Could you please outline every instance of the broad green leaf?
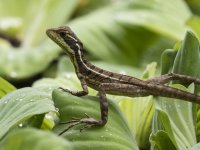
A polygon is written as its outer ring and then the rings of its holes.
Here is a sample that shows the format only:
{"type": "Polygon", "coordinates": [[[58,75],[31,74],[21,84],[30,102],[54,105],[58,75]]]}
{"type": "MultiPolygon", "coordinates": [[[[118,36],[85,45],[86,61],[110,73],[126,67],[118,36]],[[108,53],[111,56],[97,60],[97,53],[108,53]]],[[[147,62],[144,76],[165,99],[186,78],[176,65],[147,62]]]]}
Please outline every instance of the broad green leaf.
{"type": "MultiPolygon", "coordinates": [[[[196,143],[196,139],[194,123],[193,112],[192,107],[192,103],[174,99],[170,98],[157,98],[159,99],[155,101],[156,103],[155,107],[157,111],[158,115],[157,114],[158,119],[154,120],[154,124],[159,124],[159,122],[166,132],[170,138],[170,139],[176,148],[177,149],[185,150],[192,145],[196,143]]],[[[159,132],[161,128],[153,132],[155,133],[159,132]]],[[[179,86],[175,86],[176,88],[179,86]]],[[[181,87],[180,85],[179,88],[181,87]]]]}
{"type": "Polygon", "coordinates": [[[200,77],[200,69],[199,71],[200,61],[199,45],[199,41],[198,40],[193,33],[188,31],[189,32],[187,32],[181,47],[178,52],[174,61],[173,72],[181,74],[190,75],[196,77],[200,77]]]}
{"type": "MultiPolygon", "coordinates": [[[[147,97],[131,98],[129,98],[125,97],[120,99],[119,105],[121,109],[128,121],[130,127],[135,136],[135,137],[140,149],[148,149],[150,145],[149,140],[149,138],[151,131],[152,120],[154,112],[153,100],[152,96],[147,97]]],[[[152,63],[148,65],[144,73],[143,74],[143,79],[147,79],[154,76],[155,73],[156,63],[152,63]]]]}
{"type": "MultiPolygon", "coordinates": [[[[0,31],[4,30],[3,31],[7,29],[7,25],[9,25],[9,19],[18,19],[20,23],[20,25],[18,28],[17,35],[13,35],[16,37],[19,37],[22,43],[22,47],[29,47],[37,45],[45,38],[46,38],[45,31],[48,27],[51,27],[56,26],[62,23],[68,19],[71,15],[73,11],[77,4],[77,0],[60,0],[56,1],[52,0],[45,1],[47,0],[40,0],[30,1],[22,0],[18,1],[10,0],[1,0],[0,13],[0,20],[2,21],[2,25],[0,27],[0,31]],[[65,7],[65,9],[62,8],[65,7]]],[[[15,25],[14,23],[13,26],[15,25]]]]}
{"type": "MultiPolygon", "coordinates": [[[[199,69],[200,63],[200,58],[199,47],[200,45],[198,40],[195,36],[195,35],[190,32],[187,32],[187,33],[182,46],[179,51],[175,60],[174,65],[173,71],[177,73],[185,74],[200,78],[200,73],[199,69]]],[[[199,107],[197,107],[197,113],[196,118],[197,116],[197,122],[196,126],[197,130],[197,137],[200,137],[199,134],[199,129],[200,129],[199,125],[199,121],[198,121],[200,116],[199,113],[199,107]]],[[[196,86],[195,91],[197,94],[198,92],[199,94],[200,86],[196,86]]],[[[199,139],[198,140],[199,142],[199,139]]]]}
{"type": "Polygon", "coordinates": [[[9,79],[16,80],[29,78],[39,73],[48,67],[51,62],[58,57],[60,52],[57,45],[50,41],[49,39],[45,41],[47,37],[45,33],[46,29],[51,27],[58,26],[68,20],[75,8],[77,4],[77,0],[57,0],[59,1],[51,0],[42,0],[28,1],[24,0],[20,1],[6,0],[2,0],[0,8],[0,20],[1,24],[6,26],[0,26],[0,30],[1,34],[5,35],[9,35],[8,31],[12,28],[12,24],[14,25],[15,30],[11,37],[16,38],[20,41],[19,47],[13,47],[8,44],[0,44],[0,75],[9,79]],[[9,22],[19,22],[17,27],[15,27],[15,23],[12,23],[9,26],[9,22]]]}
{"type": "Polygon", "coordinates": [[[173,41],[178,39],[179,40],[183,37],[185,32],[187,28],[185,24],[186,20],[192,15],[184,1],[180,0],[171,0],[167,1],[159,0],[156,1],[152,0],[147,1],[145,0],[136,0],[134,1],[123,1],[119,2],[114,5],[110,5],[105,8],[99,9],[88,15],[83,16],[73,20],[68,23],[77,34],[91,54],[100,59],[106,61],[120,64],[137,65],[141,64],[141,62],[146,61],[158,60],[160,56],[162,50],[172,45],[173,41]],[[153,57],[147,57],[149,53],[153,57]]]}
{"type": "Polygon", "coordinates": [[[42,114],[52,111],[56,111],[50,96],[45,92],[39,90],[35,88],[22,88],[24,89],[20,89],[8,94],[1,99],[0,102],[0,138],[1,138],[13,127],[35,115],[42,114]]]}
{"type": "Polygon", "coordinates": [[[0,98],[7,94],[8,93],[12,91],[16,90],[16,88],[8,82],[2,78],[0,76],[0,98]]]}
{"type": "Polygon", "coordinates": [[[72,150],[72,148],[71,143],[70,143],[66,140],[52,133],[39,130],[31,128],[26,128],[28,129],[19,129],[15,131],[8,134],[3,141],[3,142],[0,143],[1,150],[48,150],[72,150]]]}
{"type": "Polygon", "coordinates": [[[5,77],[9,79],[16,80],[27,78],[35,75],[43,70],[48,66],[51,61],[57,57],[59,53],[58,48],[56,51],[55,47],[57,45],[53,45],[53,43],[48,44],[50,45],[46,44],[42,45],[39,47],[26,48],[24,49],[21,48],[17,50],[8,49],[5,51],[1,53],[0,65],[1,71],[0,69],[0,74],[5,77]],[[7,62],[6,64],[5,66],[5,62],[7,62]]]}
{"type": "MultiPolygon", "coordinates": [[[[179,51],[175,59],[174,65],[173,72],[183,74],[189,75],[200,78],[200,73],[199,69],[200,63],[200,58],[199,47],[200,45],[198,40],[195,36],[195,35],[190,32],[187,32],[186,36],[183,42],[183,44],[179,51]]],[[[199,105],[197,108],[197,115],[194,114],[196,118],[197,121],[195,126],[197,130],[197,137],[200,137],[200,130],[199,117],[200,119],[199,110],[199,105]]],[[[200,86],[196,86],[195,91],[197,93],[199,93],[200,87],[200,86]]],[[[198,140],[199,142],[199,139],[198,140]]]]}
{"type": "Polygon", "coordinates": [[[131,128],[131,130],[135,137],[138,144],[139,148],[144,149],[149,148],[150,145],[149,140],[149,136],[151,132],[151,128],[152,120],[154,112],[154,107],[152,101],[153,99],[150,95],[149,97],[131,98],[133,99],[129,98],[123,97],[125,98],[120,98],[120,102],[119,105],[121,109],[128,121],[128,123],[131,128]]]}
{"type": "MultiPolygon", "coordinates": [[[[160,96],[156,102],[156,112],[158,113],[154,120],[154,128],[153,132],[155,133],[160,131],[159,130],[164,128],[164,129],[170,138],[170,139],[176,148],[182,150],[187,149],[193,145],[197,142],[196,137],[195,129],[196,127],[195,122],[196,118],[195,114],[192,103],[174,99],[166,98],[160,98],[160,96]]],[[[175,58],[173,67],[172,71],[176,73],[190,75],[195,77],[199,77],[199,42],[197,38],[191,32],[187,32],[184,40],[175,58]]],[[[194,86],[190,86],[189,88],[190,92],[194,92],[194,86]]],[[[175,86],[177,87],[183,90],[184,90],[184,88],[179,86],[175,86]]],[[[199,91],[196,87],[195,91],[199,91]]],[[[198,128],[197,126],[197,130],[198,132],[198,128]]],[[[167,69],[166,72],[168,72],[167,69]]],[[[166,63],[168,62],[163,62],[166,63]]]]}
{"type": "MultiPolygon", "coordinates": [[[[134,138],[125,120],[117,106],[109,99],[109,112],[108,123],[103,127],[96,127],[89,129],[83,130],[85,131],[80,132],[81,125],[74,127],[63,134],[62,136],[70,141],[72,141],[74,149],[81,150],[88,150],[92,149],[99,150],[105,149],[114,150],[120,149],[127,150],[132,150],[139,149],[134,138]]],[[[99,98],[97,97],[86,96],[81,98],[74,96],[58,90],[54,90],[52,94],[55,105],[59,110],[60,116],[60,122],[65,122],[71,120],[72,117],[86,117],[85,113],[91,117],[99,119],[100,117],[99,102],[99,98]]],[[[55,126],[55,133],[59,134],[65,129],[66,129],[69,124],[59,125],[59,124],[55,126]]]]}
{"type": "Polygon", "coordinates": [[[137,24],[137,25],[141,25],[160,34],[165,34],[163,35],[169,36],[173,38],[178,39],[182,38],[186,29],[185,23],[187,19],[191,16],[191,13],[185,2],[181,0],[170,0],[166,1],[160,0],[155,1],[153,0],[145,1],[147,0],[137,0],[133,2],[133,4],[129,7],[133,7],[136,8],[131,11],[124,12],[120,12],[117,18],[126,23],[128,23],[132,25],[137,24]],[[131,17],[134,16],[134,18],[131,17]]]}

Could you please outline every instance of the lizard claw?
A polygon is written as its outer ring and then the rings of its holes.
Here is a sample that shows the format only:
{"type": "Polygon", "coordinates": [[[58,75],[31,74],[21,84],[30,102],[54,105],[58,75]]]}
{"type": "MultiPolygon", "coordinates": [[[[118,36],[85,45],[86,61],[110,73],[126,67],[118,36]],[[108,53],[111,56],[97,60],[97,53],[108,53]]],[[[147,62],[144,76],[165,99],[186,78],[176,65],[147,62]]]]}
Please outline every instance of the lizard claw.
{"type": "Polygon", "coordinates": [[[80,129],[80,133],[81,132],[86,129],[89,128],[96,126],[100,126],[101,125],[101,121],[99,121],[95,119],[90,117],[86,114],[85,113],[86,117],[87,118],[79,118],[73,117],[72,120],[66,122],[62,122],[59,124],[71,124],[66,128],[68,129],[66,129],[59,134],[60,135],[61,135],[65,132],[69,130],[71,128],[75,126],[80,124],[84,124],[84,126],[80,129]]]}
{"type": "Polygon", "coordinates": [[[69,93],[71,93],[71,91],[67,89],[60,87],[58,87],[59,90],[69,93]]]}

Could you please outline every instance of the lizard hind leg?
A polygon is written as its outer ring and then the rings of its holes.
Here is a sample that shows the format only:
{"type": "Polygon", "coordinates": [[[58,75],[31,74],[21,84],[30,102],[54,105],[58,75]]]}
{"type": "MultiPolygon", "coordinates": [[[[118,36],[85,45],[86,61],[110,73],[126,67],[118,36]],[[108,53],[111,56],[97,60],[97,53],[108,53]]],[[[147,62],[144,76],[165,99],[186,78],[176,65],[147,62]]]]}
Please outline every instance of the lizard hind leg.
{"type": "Polygon", "coordinates": [[[69,126],[58,135],[61,135],[73,127],[78,125],[83,124],[83,126],[80,130],[80,132],[86,129],[91,128],[97,126],[103,126],[107,123],[108,113],[108,104],[105,91],[104,92],[103,86],[100,85],[99,88],[100,107],[101,111],[101,119],[99,120],[96,119],[88,116],[89,115],[85,114],[87,116],[84,118],[85,117],[81,118],[73,117],[72,120],[65,122],[59,124],[69,124],[69,126]]]}
{"type": "Polygon", "coordinates": [[[164,84],[174,80],[184,81],[182,82],[190,83],[194,82],[196,84],[200,84],[200,79],[198,78],[192,77],[187,75],[183,75],[174,73],[168,73],[170,74],[165,74],[158,77],[152,78],[145,81],[146,82],[150,83],[149,82],[160,84],[164,84]]]}
{"type": "Polygon", "coordinates": [[[99,89],[98,94],[99,92],[100,106],[101,116],[100,120],[87,116],[87,114],[85,118],[73,118],[69,121],[65,123],[70,124],[68,128],[61,133],[62,134],[71,128],[78,125],[83,124],[83,127],[79,130],[81,131],[85,129],[97,126],[103,126],[107,123],[108,117],[108,102],[106,97],[106,93],[109,93],[117,95],[124,95],[132,97],[145,96],[151,95],[152,93],[148,90],[143,89],[142,87],[136,86],[130,84],[112,83],[103,83],[99,85],[99,89]]]}

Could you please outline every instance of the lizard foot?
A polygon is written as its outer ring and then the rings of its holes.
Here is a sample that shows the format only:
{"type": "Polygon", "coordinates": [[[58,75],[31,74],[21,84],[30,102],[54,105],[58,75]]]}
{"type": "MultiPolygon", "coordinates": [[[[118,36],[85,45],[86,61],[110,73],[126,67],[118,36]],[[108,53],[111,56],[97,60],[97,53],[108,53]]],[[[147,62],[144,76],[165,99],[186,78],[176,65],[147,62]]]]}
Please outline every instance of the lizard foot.
{"type": "Polygon", "coordinates": [[[77,118],[73,117],[72,120],[65,122],[59,124],[70,124],[67,129],[66,129],[59,134],[60,135],[61,135],[65,132],[69,130],[71,128],[75,126],[80,124],[84,124],[84,126],[80,129],[80,133],[81,132],[86,129],[89,128],[96,126],[100,126],[102,125],[101,120],[99,121],[86,115],[88,117],[84,118],[77,118]]]}

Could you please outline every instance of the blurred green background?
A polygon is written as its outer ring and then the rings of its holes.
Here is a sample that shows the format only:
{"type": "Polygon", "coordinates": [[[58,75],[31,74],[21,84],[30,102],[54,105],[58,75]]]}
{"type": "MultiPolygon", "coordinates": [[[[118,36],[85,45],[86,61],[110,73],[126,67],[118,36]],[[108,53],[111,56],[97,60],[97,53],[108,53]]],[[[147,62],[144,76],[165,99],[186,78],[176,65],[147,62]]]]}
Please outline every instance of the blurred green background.
{"type": "MultiPolygon", "coordinates": [[[[38,0],[32,1],[22,0],[18,1],[12,0],[1,0],[0,7],[0,75],[13,83],[18,87],[23,87],[24,85],[30,85],[36,80],[42,77],[55,77],[59,62],[62,60],[62,52],[59,47],[47,38],[44,31],[48,28],[66,25],[70,26],[80,38],[83,42],[87,52],[88,59],[96,63],[109,69],[115,67],[120,68],[123,73],[127,70],[132,70],[131,75],[138,77],[147,64],[154,61],[160,64],[161,53],[167,48],[172,48],[177,41],[182,40],[185,34],[186,30],[198,30],[195,34],[199,35],[198,28],[199,22],[199,4],[198,0],[190,0],[186,1],[182,0],[103,0],[44,0],[40,1],[38,0]]],[[[70,64],[65,70],[69,70],[70,64]]]]}
{"type": "MultiPolygon", "coordinates": [[[[76,90],[81,89],[80,84],[74,73],[73,66],[68,58],[59,47],[46,36],[46,29],[65,25],[70,26],[82,41],[86,50],[85,55],[93,64],[110,71],[126,74],[143,79],[147,79],[154,76],[171,71],[192,76],[200,77],[199,65],[200,16],[200,0],[17,0],[0,0],[0,78],[0,113],[0,140],[0,149],[3,145],[5,150],[30,148],[51,149],[59,148],[64,149],[100,149],[108,143],[113,145],[109,148],[114,150],[119,149],[127,150],[138,149],[176,149],[185,150],[197,143],[200,138],[199,111],[190,103],[185,103],[181,101],[170,101],[166,98],[156,98],[151,96],[143,98],[132,98],[112,96],[108,96],[110,100],[110,121],[105,128],[94,130],[80,134],[78,129],[66,133],[63,137],[57,136],[67,126],[61,126],[44,114],[50,112],[57,112],[59,108],[61,121],[66,121],[75,115],[79,116],[87,111],[97,117],[99,104],[96,97],[77,98],[63,93],[55,89],[60,86],[76,90]],[[20,125],[37,128],[42,130],[30,129],[14,130],[20,125]],[[53,133],[42,131],[43,129],[52,131],[53,133]],[[5,139],[6,132],[10,133],[5,139]],[[13,143],[16,138],[20,140],[13,143]],[[127,122],[123,120],[125,115],[127,122]],[[88,109],[88,106],[95,109],[88,109]],[[30,139],[25,138],[30,135],[30,139]]],[[[190,92],[199,91],[191,84],[188,89],[190,92]]],[[[97,95],[94,90],[90,89],[90,95],[97,95]]],[[[174,86],[184,90],[188,90],[179,85],[174,86]]],[[[190,150],[198,150],[198,144],[190,150]]],[[[56,114],[50,114],[52,118],[56,114]]]]}

